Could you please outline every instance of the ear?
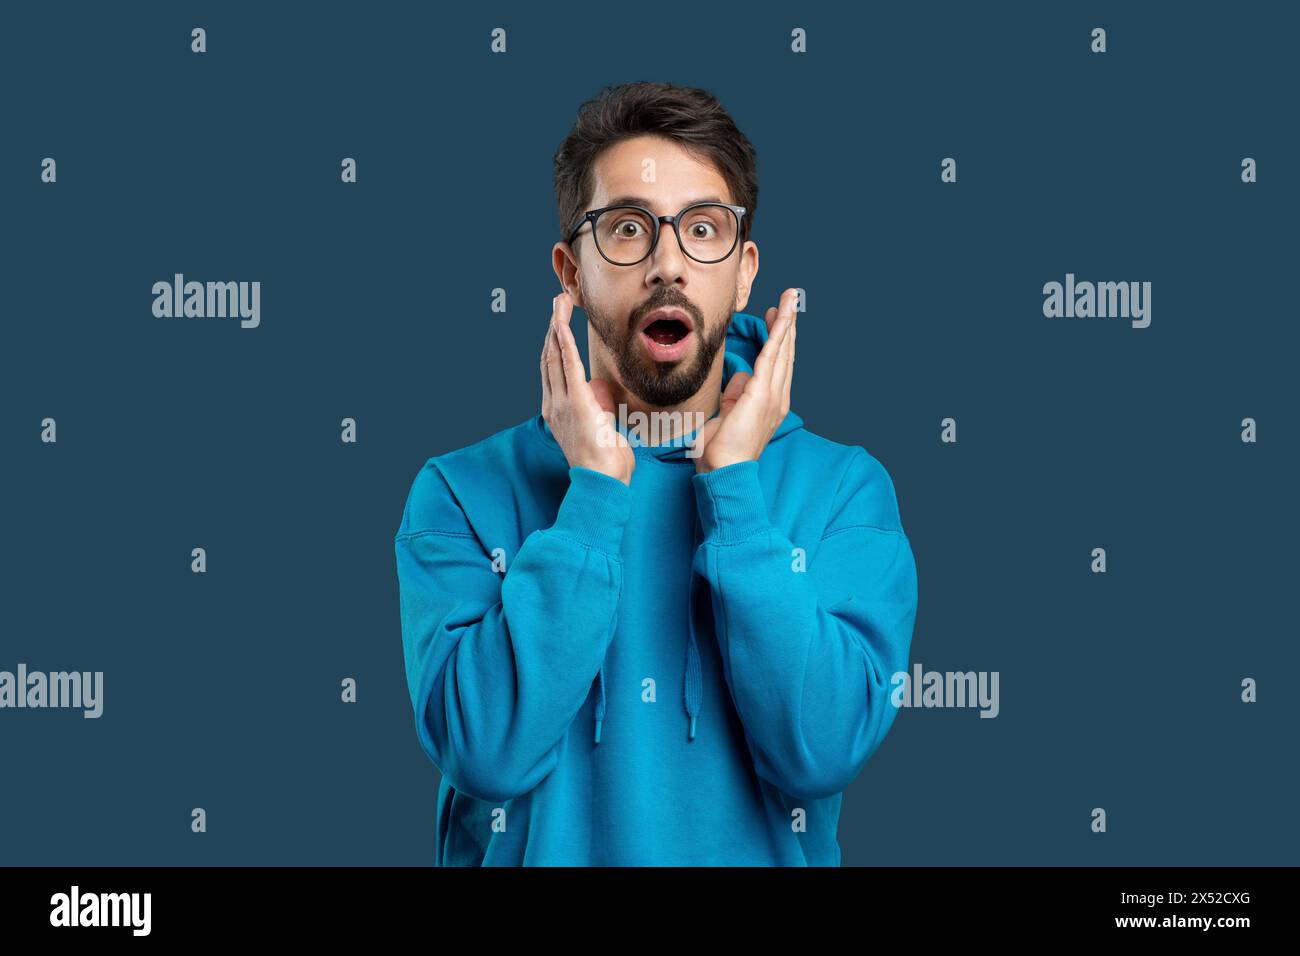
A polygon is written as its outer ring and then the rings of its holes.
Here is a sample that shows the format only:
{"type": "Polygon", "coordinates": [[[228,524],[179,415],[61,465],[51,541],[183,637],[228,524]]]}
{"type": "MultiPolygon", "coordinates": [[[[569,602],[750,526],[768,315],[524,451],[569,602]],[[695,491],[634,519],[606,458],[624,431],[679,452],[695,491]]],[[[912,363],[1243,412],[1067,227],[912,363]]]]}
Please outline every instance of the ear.
{"type": "Polygon", "coordinates": [[[736,303],[733,311],[744,311],[749,299],[754,281],[758,271],[759,257],[757,245],[751,241],[745,241],[740,254],[736,277],[736,303]]]}
{"type": "Polygon", "coordinates": [[[560,242],[553,247],[553,269],[559,281],[563,291],[567,291],[573,300],[574,305],[581,308],[585,307],[582,297],[581,282],[581,269],[571,247],[568,243],[560,242]]]}

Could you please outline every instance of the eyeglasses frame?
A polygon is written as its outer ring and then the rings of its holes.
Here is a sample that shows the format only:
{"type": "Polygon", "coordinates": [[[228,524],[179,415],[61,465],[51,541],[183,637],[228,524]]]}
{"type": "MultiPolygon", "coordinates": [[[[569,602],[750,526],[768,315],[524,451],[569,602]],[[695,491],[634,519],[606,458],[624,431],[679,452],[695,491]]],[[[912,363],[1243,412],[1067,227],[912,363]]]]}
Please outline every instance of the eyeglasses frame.
{"type": "Polygon", "coordinates": [[[636,266],[654,253],[661,235],[661,224],[670,224],[684,255],[694,261],[703,264],[716,264],[727,260],[738,246],[743,232],[743,216],[747,211],[746,207],[733,204],[709,201],[690,204],[675,215],[657,216],[650,210],[635,204],[617,204],[586,211],[570,231],[567,242],[571,245],[585,224],[592,222],[593,244],[602,258],[616,266],[636,266]],[[655,231],[649,249],[640,259],[630,263],[615,262],[604,253],[594,235],[594,222],[601,214],[616,209],[629,209],[643,212],[653,222],[655,231]],[[737,221],[737,230],[732,246],[724,256],[714,260],[701,260],[687,252],[679,230],[679,222],[690,210],[701,206],[722,206],[732,211],[737,221]]]}

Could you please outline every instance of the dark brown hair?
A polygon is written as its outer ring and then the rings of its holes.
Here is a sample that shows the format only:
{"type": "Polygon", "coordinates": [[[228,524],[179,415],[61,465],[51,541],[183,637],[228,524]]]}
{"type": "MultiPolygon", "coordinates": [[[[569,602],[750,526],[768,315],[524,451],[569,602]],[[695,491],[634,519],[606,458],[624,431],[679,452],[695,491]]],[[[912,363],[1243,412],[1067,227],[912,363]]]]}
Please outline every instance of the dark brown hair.
{"type": "MultiPolygon", "coordinates": [[[[657,134],[675,141],[698,158],[716,166],[732,193],[732,201],[748,210],[741,219],[741,243],[748,240],[756,210],[758,194],[755,149],[714,96],[703,89],[678,86],[662,82],[635,82],[606,88],[579,108],[575,125],[554,155],[554,178],[561,230],[568,230],[589,206],[594,189],[594,163],[603,150],[625,139],[644,134],[657,134]]],[[[567,232],[561,235],[561,241],[569,239],[567,232]]]]}

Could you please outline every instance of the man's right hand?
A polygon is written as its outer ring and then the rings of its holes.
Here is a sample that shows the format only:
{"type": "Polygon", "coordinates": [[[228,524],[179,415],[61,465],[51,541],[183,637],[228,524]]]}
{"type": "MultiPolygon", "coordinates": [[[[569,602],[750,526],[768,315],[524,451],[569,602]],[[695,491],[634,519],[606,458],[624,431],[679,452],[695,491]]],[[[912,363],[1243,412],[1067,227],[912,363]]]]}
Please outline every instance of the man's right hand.
{"type": "Polygon", "coordinates": [[[635,465],[635,455],[626,438],[614,425],[614,408],[609,384],[597,378],[588,382],[570,325],[574,301],[566,291],[553,299],[553,312],[540,362],[542,386],[542,415],[563,451],[570,467],[580,466],[609,475],[629,485],[635,465]]]}

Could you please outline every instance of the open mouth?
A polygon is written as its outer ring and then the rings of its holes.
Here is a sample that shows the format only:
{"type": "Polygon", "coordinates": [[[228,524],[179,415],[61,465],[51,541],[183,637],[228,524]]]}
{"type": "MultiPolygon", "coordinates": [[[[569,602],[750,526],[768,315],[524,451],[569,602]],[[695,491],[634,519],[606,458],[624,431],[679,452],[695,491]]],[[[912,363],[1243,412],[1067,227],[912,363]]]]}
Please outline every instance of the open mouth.
{"type": "Polygon", "coordinates": [[[645,335],[658,345],[665,346],[674,344],[684,338],[690,331],[680,320],[673,318],[659,319],[649,324],[644,331],[645,335]]]}
{"type": "Polygon", "coordinates": [[[677,360],[686,354],[693,328],[693,323],[685,313],[675,310],[660,310],[651,316],[652,321],[646,322],[640,332],[640,336],[653,360],[664,362],[677,360]]]}

